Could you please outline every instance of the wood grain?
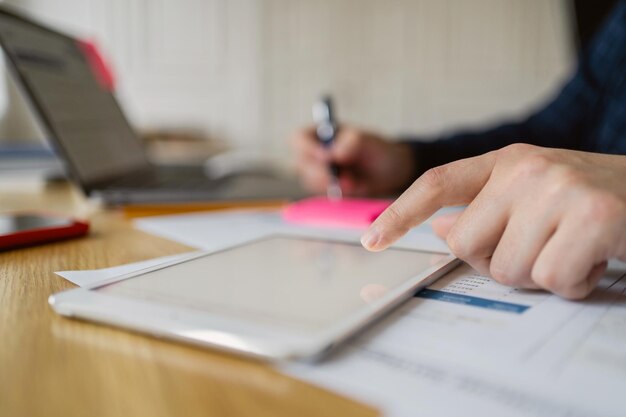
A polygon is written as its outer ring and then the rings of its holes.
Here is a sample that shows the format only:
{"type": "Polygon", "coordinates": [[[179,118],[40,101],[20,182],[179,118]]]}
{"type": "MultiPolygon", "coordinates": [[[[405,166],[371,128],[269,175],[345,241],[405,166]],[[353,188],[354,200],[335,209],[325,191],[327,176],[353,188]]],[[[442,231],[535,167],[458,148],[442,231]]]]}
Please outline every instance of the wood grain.
{"type": "Polygon", "coordinates": [[[65,416],[317,416],[374,416],[377,411],[280,374],[265,364],[228,355],[152,338],[116,329],[59,317],[47,306],[48,295],[74,286],[52,273],[58,270],[99,268],[187,251],[191,248],[135,230],[121,212],[102,210],[86,201],[71,186],[39,187],[10,187],[0,183],[0,206],[2,210],[39,209],[86,217],[92,222],[92,233],[85,238],[0,253],[0,416],[65,416]]]}

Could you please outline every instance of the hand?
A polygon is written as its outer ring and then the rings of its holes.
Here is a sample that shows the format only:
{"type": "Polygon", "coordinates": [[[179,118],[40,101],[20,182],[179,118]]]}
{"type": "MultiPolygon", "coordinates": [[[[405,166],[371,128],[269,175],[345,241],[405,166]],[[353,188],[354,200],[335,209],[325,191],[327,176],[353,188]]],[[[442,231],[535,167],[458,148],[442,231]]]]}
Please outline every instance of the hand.
{"type": "Polygon", "coordinates": [[[433,226],[438,235],[446,239],[452,252],[483,274],[490,275],[500,283],[523,288],[541,288],[571,299],[584,298],[593,290],[605,269],[608,259],[618,258],[626,262],[626,156],[606,155],[538,147],[522,144],[516,144],[477,157],[461,160],[429,170],[423,175],[375,221],[361,241],[368,250],[383,250],[413,227],[425,220],[440,207],[469,204],[462,213],[436,219],[433,226]]]}
{"type": "Polygon", "coordinates": [[[314,127],[295,132],[292,141],[295,149],[297,169],[303,184],[310,191],[320,193],[325,192],[330,180],[329,164],[334,163],[340,167],[340,185],[345,195],[354,196],[387,196],[401,191],[410,184],[414,174],[414,163],[412,153],[408,145],[391,142],[378,135],[347,127],[341,126],[337,134],[336,140],[331,148],[327,149],[318,142],[314,127]]]}

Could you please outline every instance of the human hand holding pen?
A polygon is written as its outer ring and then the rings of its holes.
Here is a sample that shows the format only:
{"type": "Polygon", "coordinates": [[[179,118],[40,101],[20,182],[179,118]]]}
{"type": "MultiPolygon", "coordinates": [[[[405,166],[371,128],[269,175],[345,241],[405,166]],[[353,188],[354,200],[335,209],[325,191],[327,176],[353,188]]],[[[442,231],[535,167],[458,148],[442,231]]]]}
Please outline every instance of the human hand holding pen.
{"type": "Polygon", "coordinates": [[[294,133],[291,142],[295,152],[296,166],[301,182],[306,189],[316,193],[325,193],[331,180],[330,163],[336,164],[339,169],[339,182],[344,196],[373,197],[389,196],[400,192],[409,185],[413,178],[415,168],[412,153],[408,145],[393,142],[378,134],[362,130],[346,125],[341,125],[331,147],[322,146],[317,136],[316,126],[303,129],[294,133]]]}
{"type": "Polygon", "coordinates": [[[384,250],[408,231],[425,220],[441,207],[469,204],[463,212],[435,219],[433,227],[439,236],[446,239],[451,251],[483,274],[489,275],[501,283],[519,288],[541,288],[571,299],[583,298],[593,290],[612,257],[626,262],[626,156],[598,154],[560,149],[545,148],[523,144],[515,144],[480,156],[456,161],[427,171],[374,222],[362,238],[363,246],[372,251],[384,250]]]}

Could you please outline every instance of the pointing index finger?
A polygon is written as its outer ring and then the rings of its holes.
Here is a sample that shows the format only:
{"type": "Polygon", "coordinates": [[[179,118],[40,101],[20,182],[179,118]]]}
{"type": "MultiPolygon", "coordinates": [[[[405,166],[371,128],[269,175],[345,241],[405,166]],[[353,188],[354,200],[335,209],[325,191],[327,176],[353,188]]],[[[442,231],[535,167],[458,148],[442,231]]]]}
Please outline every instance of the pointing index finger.
{"type": "Polygon", "coordinates": [[[486,154],[453,162],[427,171],[421,176],[392,204],[377,218],[362,237],[361,242],[364,247],[371,251],[379,251],[384,250],[414,227],[426,220],[441,207],[467,204],[472,201],[488,181],[495,163],[495,156],[494,151],[486,154]]]}

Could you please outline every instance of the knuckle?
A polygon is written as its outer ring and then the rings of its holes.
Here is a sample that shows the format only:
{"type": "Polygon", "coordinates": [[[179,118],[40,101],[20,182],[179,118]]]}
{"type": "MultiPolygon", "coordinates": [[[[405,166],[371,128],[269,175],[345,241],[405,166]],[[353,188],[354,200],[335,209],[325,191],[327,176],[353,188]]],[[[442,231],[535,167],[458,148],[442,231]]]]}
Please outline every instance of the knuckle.
{"type": "Polygon", "coordinates": [[[545,175],[548,170],[552,167],[553,163],[547,156],[538,153],[534,153],[524,157],[517,164],[514,171],[514,177],[523,179],[534,178],[545,175]]]}
{"type": "Polygon", "coordinates": [[[580,186],[584,184],[585,180],[583,173],[571,167],[563,166],[558,170],[558,174],[556,176],[556,184],[558,189],[572,189],[580,186]]]}
{"type": "Polygon", "coordinates": [[[470,257],[470,253],[467,249],[467,246],[463,240],[459,233],[452,229],[448,235],[446,239],[446,243],[447,243],[452,253],[459,258],[467,261],[470,257]]]}
{"type": "Polygon", "coordinates": [[[496,255],[491,260],[489,267],[489,273],[493,279],[504,285],[517,288],[529,286],[529,278],[523,269],[517,268],[512,266],[510,260],[504,258],[496,255]]]}
{"type": "Polygon", "coordinates": [[[494,261],[492,260],[489,270],[491,277],[495,280],[501,284],[508,286],[513,287],[519,286],[521,280],[516,276],[507,268],[500,262],[494,261]]]}
{"type": "Polygon", "coordinates": [[[501,156],[518,156],[521,154],[526,154],[535,151],[539,148],[536,146],[524,143],[513,143],[515,144],[508,145],[500,149],[498,152],[501,156]]]}
{"type": "Polygon", "coordinates": [[[445,182],[447,168],[444,166],[435,167],[428,170],[422,175],[421,180],[425,187],[432,190],[437,191],[443,190],[445,187],[445,182]]]}
{"type": "Polygon", "coordinates": [[[531,277],[532,281],[536,283],[540,287],[546,290],[553,292],[557,292],[559,286],[558,283],[558,277],[556,272],[550,269],[545,269],[541,271],[531,271],[531,277]]]}
{"type": "Polygon", "coordinates": [[[463,260],[467,261],[471,261],[475,259],[480,258],[478,251],[477,245],[470,239],[465,238],[461,233],[457,232],[453,229],[447,236],[446,241],[452,253],[457,257],[463,260]]]}
{"type": "Polygon", "coordinates": [[[598,223],[611,223],[626,215],[626,203],[616,196],[608,192],[595,192],[589,194],[583,205],[583,213],[586,220],[598,223]]]}

